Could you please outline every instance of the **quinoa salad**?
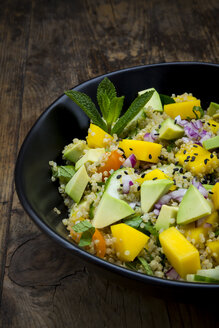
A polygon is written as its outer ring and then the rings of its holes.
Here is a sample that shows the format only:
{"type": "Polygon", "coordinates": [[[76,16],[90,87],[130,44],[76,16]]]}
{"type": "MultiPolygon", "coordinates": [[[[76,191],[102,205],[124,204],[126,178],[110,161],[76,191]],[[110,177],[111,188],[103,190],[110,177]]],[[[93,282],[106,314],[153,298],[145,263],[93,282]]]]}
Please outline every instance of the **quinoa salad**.
{"type": "MultiPolygon", "coordinates": [[[[71,90],[65,93],[90,117],[90,123],[85,140],[75,139],[63,149],[63,163],[49,162],[52,172],[52,181],[58,181],[58,188],[68,209],[68,216],[62,221],[69,233],[69,238],[90,253],[114,264],[149,275],[166,279],[208,283],[219,283],[219,111],[219,104],[209,101],[208,107],[202,108],[202,100],[190,93],[166,95],[160,94],[153,88],[139,91],[136,97],[127,109],[123,110],[124,96],[117,96],[116,88],[108,78],[103,78],[97,89],[97,102],[99,109],[86,94],[71,90]]],[[[59,214],[59,209],[53,209],[59,214]]]]}

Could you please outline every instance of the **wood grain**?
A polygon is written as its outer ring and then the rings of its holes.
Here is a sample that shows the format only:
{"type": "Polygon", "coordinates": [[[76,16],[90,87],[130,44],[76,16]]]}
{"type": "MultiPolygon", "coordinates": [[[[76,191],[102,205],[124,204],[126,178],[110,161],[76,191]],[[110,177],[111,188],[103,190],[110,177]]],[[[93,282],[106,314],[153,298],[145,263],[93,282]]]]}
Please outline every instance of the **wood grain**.
{"type": "Polygon", "coordinates": [[[13,171],[18,150],[31,126],[46,107],[68,88],[95,76],[115,70],[131,66],[161,62],[192,60],[219,63],[218,21],[219,3],[215,0],[183,1],[153,0],[149,1],[139,0],[82,0],[49,1],[37,0],[2,0],[0,14],[0,63],[1,67],[0,82],[0,166],[0,213],[1,217],[0,224],[0,327],[41,327],[158,327],[217,327],[218,322],[216,313],[203,302],[203,307],[156,299],[118,285],[98,275],[79,259],[74,258],[66,251],[42,234],[26,215],[19,202],[13,186],[13,171]]]}

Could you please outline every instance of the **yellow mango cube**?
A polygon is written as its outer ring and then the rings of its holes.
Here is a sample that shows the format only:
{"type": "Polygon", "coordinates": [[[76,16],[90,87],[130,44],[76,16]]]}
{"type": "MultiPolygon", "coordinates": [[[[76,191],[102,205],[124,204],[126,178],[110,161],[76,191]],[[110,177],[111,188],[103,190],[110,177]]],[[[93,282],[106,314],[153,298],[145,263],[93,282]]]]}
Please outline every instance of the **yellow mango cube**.
{"type": "Polygon", "coordinates": [[[115,244],[114,244],[117,255],[120,260],[125,261],[133,261],[135,258],[141,251],[146,245],[149,239],[149,237],[141,232],[123,223],[119,223],[121,224],[112,225],[111,227],[111,231],[114,238],[116,238],[115,244]]]}
{"type": "Polygon", "coordinates": [[[174,227],[172,227],[167,229],[160,233],[159,238],[163,251],[171,265],[172,265],[180,276],[180,277],[185,278],[187,274],[191,273],[195,273],[201,268],[200,263],[200,259],[198,250],[174,227]]]}
{"type": "Polygon", "coordinates": [[[218,222],[219,220],[219,216],[217,211],[214,212],[206,218],[205,222],[209,223],[213,225],[213,224],[218,222]]]}
{"type": "Polygon", "coordinates": [[[153,163],[157,163],[159,159],[158,158],[160,155],[162,147],[161,145],[156,143],[144,141],[135,140],[123,139],[123,140],[119,142],[119,147],[123,149],[126,157],[128,157],[132,154],[134,154],[137,159],[138,160],[145,161],[153,163]]]}
{"type": "Polygon", "coordinates": [[[216,156],[207,150],[200,146],[196,144],[191,144],[193,145],[188,144],[190,145],[183,145],[180,149],[175,155],[176,158],[180,165],[184,166],[185,168],[195,175],[202,174],[207,174],[211,173],[218,167],[219,163],[219,161],[216,156]]]}
{"type": "Polygon", "coordinates": [[[215,240],[217,241],[211,241],[207,242],[207,246],[208,246],[211,252],[213,257],[214,257],[217,264],[219,264],[219,240],[215,240]]]}
{"type": "Polygon", "coordinates": [[[215,209],[218,210],[219,210],[219,182],[217,182],[212,189],[213,195],[212,194],[212,199],[214,206],[215,209]]]}
{"type": "Polygon", "coordinates": [[[218,124],[215,120],[211,119],[210,120],[209,119],[207,123],[210,125],[211,132],[212,131],[215,135],[219,129],[219,122],[218,124]]]}
{"type": "MultiPolygon", "coordinates": [[[[164,112],[172,118],[174,118],[173,119],[179,115],[181,116],[181,119],[194,118],[196,118],[196,116],[194,112],[193,111],[193,107],[196,106],[200,106],[200,100],[192,100],[194,101],[189,101],[172,103],[165,105],[164,106],[164,112]]],[[[199,114],[200,113],[196,114],[199,115],[199,114]]]]}
{"type": "Polygon", "coordinates": [[[113,138],[113,137],[96,125],[95,125],[91,123],[88,131],[87,142],[87,143],[90,148],[103,148],[107,146],[113,138]]]}
{"type": "Polygon", "coordinates": [[[195,241],[195,245],[198,244],[202,244],[202,236],[204,236],[204,238],[207,238],[209,229],[211,229],[211,227],[205,227],[204,225],[198,226],[200,227],[195,227],[195,225],[191,224],[192,225],[188,224],[189,227],[186,227],[185,232],[186,237],[189,237],[190,239],[195,241]]]}
{"type": "MultiPolygon", "coordinates": [[[[147,180],[164,179],[168,179],[172,180],[171,178],[159,169],[156,169],[152,170],[153,171],[147,173],[144,177],[141,177],[136,180],[139,184],[141,184],[145,181],[147,180]]],[[[174,184],[170,189],[171,191],[176,189],[176,187],[174,184]]]]}

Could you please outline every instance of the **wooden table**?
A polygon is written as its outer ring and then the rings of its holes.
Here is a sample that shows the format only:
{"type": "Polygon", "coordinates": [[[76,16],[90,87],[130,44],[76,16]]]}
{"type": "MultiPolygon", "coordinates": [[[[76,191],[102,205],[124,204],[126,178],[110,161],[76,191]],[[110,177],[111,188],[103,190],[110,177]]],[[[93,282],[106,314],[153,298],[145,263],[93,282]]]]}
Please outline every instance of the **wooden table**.
{"type": "Polygon", "coordinates": [[[25,213],[18,200],[14,185],[14,166],[19,149],[27,133],[35,121],[48,105],[67,89],[92,77],[118,69],[144,64],[173,61],[202,61],[219,63],[218,20],[219,4],[217,0],[200,1],[184,0],[171,1],[163,0],[144,1],[106,0],[101,1],[83,0],[46,1],[42,0],[1,0],[0,15],[0,163],[0,298],[1,305],[0,327],[34,327],[201,327],[217,327],[218,316],[205,307],[206,299],[203,303],[203,307],[156,299],[146,295],[142,296],[133,290],[125,289],[107,280],[102,280],[79,259],[75,259],[64,249],[54,243],[36,227],[25,213]]]}

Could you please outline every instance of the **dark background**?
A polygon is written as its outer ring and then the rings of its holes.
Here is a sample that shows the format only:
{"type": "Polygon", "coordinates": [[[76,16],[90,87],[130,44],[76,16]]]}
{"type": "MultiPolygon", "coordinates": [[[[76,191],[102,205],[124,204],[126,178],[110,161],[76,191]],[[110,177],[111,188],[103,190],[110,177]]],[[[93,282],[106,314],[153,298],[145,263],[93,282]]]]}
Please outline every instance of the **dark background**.
{"type": "MultiPolygon", "coordinates": [[[[211,327],[217,327],[218,319],[213,310],[207,306],[208,300],[203,300],[203,305],[193,305],[159,299],[117,285],[113,282],[100,277],[81,260],[72,258],[70,254],[41,233],[24,212],[17,198],[14,186],[14,166],[19,149],[27,133],[35,121],[48,105],[67,89],[92,77],[119,69],[144,64],[174,61],[199,61],[219,63],[219,2],[215,0],[179,0],[175,1],[159,0],[144,1],[140,0],[127,1],[117,0],[94,1],[90,0],[74,1],[12,0],[8,1],[0,0],[0,7],[0,305],[0,327],[68,327],[211,327]]],[[[194,75],[187,79],[197,79],[194,75]]]]}

